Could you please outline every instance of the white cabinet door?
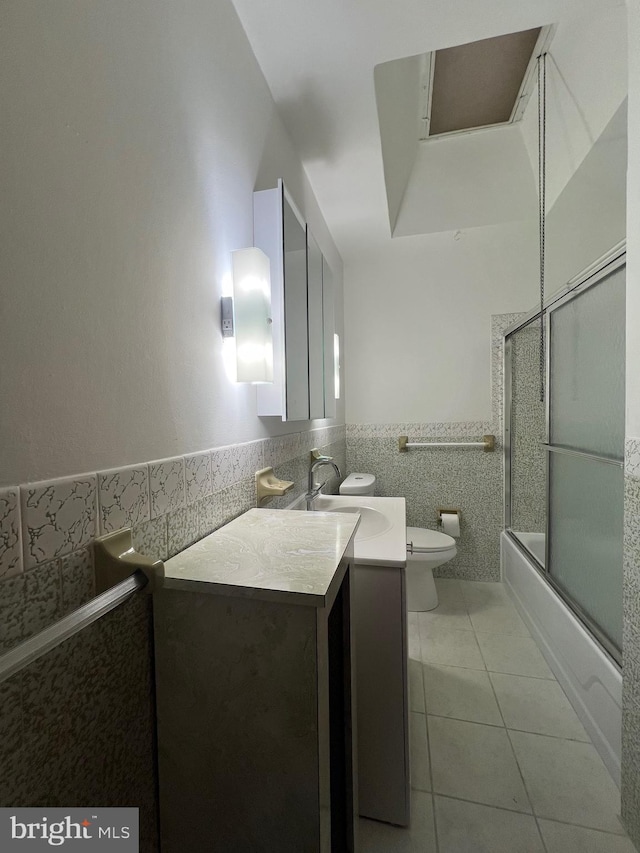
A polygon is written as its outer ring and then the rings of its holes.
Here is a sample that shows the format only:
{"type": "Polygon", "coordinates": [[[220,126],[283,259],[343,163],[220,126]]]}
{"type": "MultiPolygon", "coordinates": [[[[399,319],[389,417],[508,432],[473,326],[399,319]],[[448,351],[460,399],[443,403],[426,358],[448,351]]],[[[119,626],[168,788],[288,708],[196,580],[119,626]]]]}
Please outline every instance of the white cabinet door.
{"type": "Polygon", "coordinates": [[[276,188],[254,193],[254,245],[262,249],[271,260],[271,276],[274,370],[274,382],[257,386],[257,412],[259,416],[277,416],[287,421],[308,420],[310,415],[309,400],[309,358],[307,284],[307,242],[305,225],[280,179],[276,188]]]}

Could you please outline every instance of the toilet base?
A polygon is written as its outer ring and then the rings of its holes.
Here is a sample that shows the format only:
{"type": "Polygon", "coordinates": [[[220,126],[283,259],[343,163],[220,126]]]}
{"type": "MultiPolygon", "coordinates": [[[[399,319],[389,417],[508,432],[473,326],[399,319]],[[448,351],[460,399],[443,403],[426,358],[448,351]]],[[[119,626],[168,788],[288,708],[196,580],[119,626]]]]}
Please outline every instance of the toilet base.
{"type": "Polygon", "coordinates": [[[438,606],[438,597],[434,579],[432,567],[421,565],[415,566],[408,562],[406,569],[406,589],[407,611],[412,612],[422,612],[434,609],[438,606]]]}

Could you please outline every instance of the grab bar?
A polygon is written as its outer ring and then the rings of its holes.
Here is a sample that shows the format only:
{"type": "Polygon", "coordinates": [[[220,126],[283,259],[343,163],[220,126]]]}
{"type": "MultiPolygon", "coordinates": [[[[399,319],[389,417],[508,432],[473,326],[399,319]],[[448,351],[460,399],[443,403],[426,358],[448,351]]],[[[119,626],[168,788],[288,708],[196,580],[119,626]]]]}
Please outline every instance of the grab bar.
{"type": "Polygon", "coordinates": [[[92,600],[23,642],[0,657],[0,684],[26,667],[123,603],[139,590],[148,585],[148,579],[142,571],[137,571],[117,585],[99,595],[92,600]]]}
{"type": "Polygon", "coordinates": [[[476,442],[409,442],[407,436],[399,436],[399,452],[406,452],[410,449],[456,447],[469,447],[481,448],[486,452],[493,452],[495,449],[495,436],[491,435],[484,435],[482,441],[476,442]]]}

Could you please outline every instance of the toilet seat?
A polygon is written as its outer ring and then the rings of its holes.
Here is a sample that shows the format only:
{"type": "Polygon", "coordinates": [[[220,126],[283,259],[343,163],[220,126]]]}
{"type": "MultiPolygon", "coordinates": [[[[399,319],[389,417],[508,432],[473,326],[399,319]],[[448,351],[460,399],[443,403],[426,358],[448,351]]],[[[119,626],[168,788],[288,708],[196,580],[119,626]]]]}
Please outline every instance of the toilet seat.
{"type": "Polygon", "coordinates": [[[425,528],[407,527],[407,549],[409,554],[434,553],[446,551],[456,546],[455,539],[449,535],[425,528]]]}

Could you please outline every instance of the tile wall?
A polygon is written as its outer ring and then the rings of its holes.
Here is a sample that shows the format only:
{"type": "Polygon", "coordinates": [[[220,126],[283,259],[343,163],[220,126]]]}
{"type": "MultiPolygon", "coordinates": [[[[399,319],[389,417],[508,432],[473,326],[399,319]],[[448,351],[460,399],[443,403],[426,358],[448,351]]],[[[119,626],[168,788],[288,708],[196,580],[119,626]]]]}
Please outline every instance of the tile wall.
{"type": "Polygon", "coordinates": [[[503,332],[522,315],[518,314],[501,314],[492,316],[491,338],[492,420],[486,421],[432,423],[352,424],[347,425],[347,470],[375,473],[377,494],[385,496],[404,496],[407,501],[407,525],[437,529],[437,507],[453,507],[461,509],[461,536],[457,541],[458,553],[454,560],[434,570],[438,576],[472,580],[496,581],[500,579],[499,535],[504,523],[503,470],[503,401],[504,397],[503,332]],[[398,452],[398,436],[407,434],[412,441],[479,441],[484,434],[494,434],[496,439],[495,453],[486,453],[478,449],[446,448],[398,452]]]}
{"type": "MultiPolygon", "coordinates": [[[[95,473],[0,489],[0,655],[94,597],[92,540],[98,535],[131,525],[135,548],[149,556],[166,559],[255,505],[254,471],[271,465],[280,478],[295,481],[294,490],[269,505],[284,506],[306,491],[310,449],[318,446],[344,470],[346,463],[345,426],[323,428],[95,473]]],[[[141,593],[0,686],[0,805],[141,805],[141,851],[157,852],[157,831],[152,664],[152,628],[150,598],[141,593]]],[[[317,480],[326,481],[333,475],[329,467],[320,470],[317,480]]],[[[326,483],[325,489],[330,492],[337,483],[326,483]]]]}
{"type": "Polygon", "coordinates": [[[622,749],[622,816],[629,834],[636,846],[640,847],[640,438],[628,438],[625,447],[625,503],[623,601],[623,696],[622,749]]]}
{"type": "Polygon", "coordinates": [[[1,807],[136,806],[140,809],[140,853],[158,853],[154,734],[155,728],[152,672],[151,597],[140,594],[100,619],[0,685],[0,803],[1,807]]]}
{"type": "Polygon", "coordinates": [[[478,441],[485,434],[494,432],[491,422],[469,422],[465,423],[400,424],[347,426],[347,448],[348,470],[373,473],[376,477],[376,494],[384,496],[405,496],[407,503],[407,525],[437,529],[437,507],[459,508],[461,512],[461,537],[457,540],[458,552],[454,559],[434,571],[440,577],[494,581],[500,580],[499,538],[503,523],[502,468],[502,444],[497,439],[495,453],[486,453],[478,449],[441,448],[398,452],[398,435],[408,435],[411,441],[478,441]]]}
{"type": "MultiPolygon", "coordinates": [[[[92,543],[95,537],[130,525],[135,548],[147,555],[165,560],[255,505],[255,471],[270,465],[281,479],[295,481],[295,488],[283,498],[273,500],[270,506],[285,506],[306,490],[310,448],[318,446],[344,469],[346,462],[345,426],[311,430],[111,470],[0,489],[0,654],[90,599],[94,593],[92,543]]],[[[319,471],[319,481],[329,479],[332,469],[326,468],[319,471]]]]}
{"type": "Polygon", "coordinates": [[[544,446],[546,439],[546,422],[545,405],[540,399],[540,323],[535,323],[519,331],[512,338],[512,371],[511,470],[511,528],[516,531],[545,533],[546,528],[546,462],[544,446]]]}

